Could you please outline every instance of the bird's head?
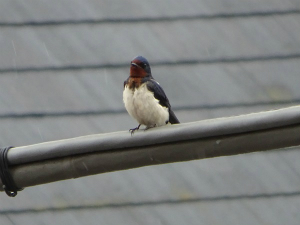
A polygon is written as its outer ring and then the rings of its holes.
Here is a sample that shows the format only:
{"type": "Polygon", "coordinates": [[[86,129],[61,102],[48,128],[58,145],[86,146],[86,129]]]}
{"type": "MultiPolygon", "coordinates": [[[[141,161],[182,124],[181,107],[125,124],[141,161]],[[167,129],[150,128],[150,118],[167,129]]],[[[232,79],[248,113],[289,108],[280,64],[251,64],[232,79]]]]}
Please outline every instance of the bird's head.
{"type": "Polygon", "coordinates": [[[149,63],[146,58],[145,58],[142,56],[137,56],[131,61],[130,72],[130,76],[133,77],[138,77],[142,78],[148,76],[152,76],[151,73],[151,71],[149,63]]]}

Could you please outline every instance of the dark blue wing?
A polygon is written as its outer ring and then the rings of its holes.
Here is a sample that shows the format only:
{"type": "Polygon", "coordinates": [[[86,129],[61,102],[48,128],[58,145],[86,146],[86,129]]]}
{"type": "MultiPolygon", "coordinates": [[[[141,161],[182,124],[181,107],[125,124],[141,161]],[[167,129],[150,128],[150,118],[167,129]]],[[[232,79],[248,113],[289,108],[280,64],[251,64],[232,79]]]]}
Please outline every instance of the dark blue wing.
{"type": "Polygon", "coordinates": [[[179,123],[179,121],[172,110],[171,111],[171,106],[167,97],[161,86],[160,86],[158,82],[157,82],[153,79],[149,79],[147,82],[147,86],[148,90],[154,93],[154,97],[158,100],[159,100],[159,104],[163,106],[168,108],[169,110],[169,122],[172,124],[179,123]]]}
{"type": "Polygon", "coordinates": [[[159,83],[152,79],[149,79],[146,84],[147,84],[147,86],[148,90],[154,93],[154,97],[158,100],[159,100],[159,104],[165,107],[169,108],[171,107],[168,99],[162,88],[159,84],[159,83]]]}

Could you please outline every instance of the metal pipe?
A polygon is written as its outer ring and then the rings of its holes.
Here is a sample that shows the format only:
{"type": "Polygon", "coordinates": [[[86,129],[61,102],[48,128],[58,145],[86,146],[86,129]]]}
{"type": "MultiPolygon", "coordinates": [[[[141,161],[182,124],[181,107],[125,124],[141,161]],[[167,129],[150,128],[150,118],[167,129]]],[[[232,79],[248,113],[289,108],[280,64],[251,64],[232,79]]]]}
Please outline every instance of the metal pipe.
{"type": "Polygon", "coordinates": [[[97,174],[152,165],[231,155],[296,146],[300,145],[300,106],[277,110],[234,117],[216,119],[184,124],[161,127],[144,131],[136,132],[133,137],[127,132],[120,132],[88,136],[15,148],[9,151],[8,157],[12,175],[18,187],[25,187],[67,179],[97,174]]]}

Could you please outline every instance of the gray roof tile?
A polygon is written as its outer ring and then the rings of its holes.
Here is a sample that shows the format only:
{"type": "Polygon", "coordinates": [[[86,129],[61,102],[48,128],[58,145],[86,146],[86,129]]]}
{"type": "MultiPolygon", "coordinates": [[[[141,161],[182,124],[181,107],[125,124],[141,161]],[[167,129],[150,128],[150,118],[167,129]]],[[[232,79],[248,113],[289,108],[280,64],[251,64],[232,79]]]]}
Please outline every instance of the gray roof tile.
{"type": "MultiPolygon", "coordinates": [[[[289,106],[300,102],[299,80],[300,44],[299,1],[262,0],[218,0],[156,1],[119,1],[113,5],[110,1],[76,1],[65,0],[52,2],[30,1],[3,2],[0,12],[0,121],[0,146],[12,145],[18,146],[97,133],[110,132],[132,128],[137,124],[124,110],[122,99],[123,82],[128,76],[128,64],[135,55],[142,54],[150,60],[154,76],[164,88],[180,121],[184,122],[249,113],[289,106]],[[270,12],[267,16],[257,16],[258,12],[270,12]],[[198,18],[179,19],[183,16],[198,16],[198,18]],[[221,14],[233,14],[225,20],[221,14]],[[55,25],[55,21],[66,24],[55,25]],[[30,68],[27,72],[21,68],[30,68]]],[[[299,224],[299,149],[295,148],[265,153],[259,153],[148,167],[93,176],[27,188],[15,198],[9,198],[1,193],[0,224],[46,224],[50,221],[59,224],[94,224],[100,221],[104,224],[246,224],[299,224]]]]}

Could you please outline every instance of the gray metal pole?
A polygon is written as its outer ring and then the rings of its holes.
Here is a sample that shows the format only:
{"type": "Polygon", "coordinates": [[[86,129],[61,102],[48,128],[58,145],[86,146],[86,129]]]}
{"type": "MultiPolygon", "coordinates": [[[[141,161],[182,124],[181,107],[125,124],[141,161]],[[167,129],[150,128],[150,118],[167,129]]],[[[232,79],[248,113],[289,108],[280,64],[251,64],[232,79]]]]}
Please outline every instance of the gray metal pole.
{"type": "Polygon", "coordinates": [[[223,156],[276,149],[300,145],[300,106],[277,110],[234,117],[216,119],[184,124],[166,126],[137,132],[132,136],[127,132],[122,132],[94,135],[27,146],[10,149],[8,155],[11,171],[16,184],[20,187],[27,187],[67,179],[120,170],[135,168],[144,166],[223,156]]]}

